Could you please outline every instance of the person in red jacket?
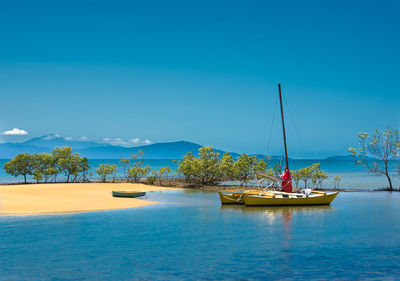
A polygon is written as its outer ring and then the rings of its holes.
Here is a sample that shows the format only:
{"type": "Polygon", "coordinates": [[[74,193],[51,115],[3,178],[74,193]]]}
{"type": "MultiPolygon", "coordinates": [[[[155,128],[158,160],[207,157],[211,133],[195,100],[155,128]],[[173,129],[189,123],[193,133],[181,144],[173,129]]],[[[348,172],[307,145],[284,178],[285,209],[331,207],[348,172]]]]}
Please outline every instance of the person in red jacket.
{"type": "Polygon", "coordinates": [[[292,191],[292,185],[291,176],[290,172],[286,166],[284,170],[284,171],[281,176],[283,180],[282,183],[282,191],[284,192],[291,193],[292,191]]]}

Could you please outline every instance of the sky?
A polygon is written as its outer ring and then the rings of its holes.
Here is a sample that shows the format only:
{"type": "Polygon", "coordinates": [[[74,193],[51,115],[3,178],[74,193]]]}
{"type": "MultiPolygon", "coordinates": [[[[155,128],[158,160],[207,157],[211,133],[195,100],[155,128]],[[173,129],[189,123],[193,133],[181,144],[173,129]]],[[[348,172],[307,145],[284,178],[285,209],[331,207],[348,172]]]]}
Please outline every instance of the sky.
{"type": "Polygon", "coordinates": [[[400,1],[173,1],[3,1],[0,5],[0,91],[1,100],[0,121],[0,142],[19,141],[52,133],[75,138],[136,140],[136,144],[184,140],[240,153],[281,154],[283,146],[279,109],[276,105],[278,81],[282,84],[289,156],[307,158],[347,154],[347,147],[357,145],[358,132],[400,126],[400,16],[400,1]]]}

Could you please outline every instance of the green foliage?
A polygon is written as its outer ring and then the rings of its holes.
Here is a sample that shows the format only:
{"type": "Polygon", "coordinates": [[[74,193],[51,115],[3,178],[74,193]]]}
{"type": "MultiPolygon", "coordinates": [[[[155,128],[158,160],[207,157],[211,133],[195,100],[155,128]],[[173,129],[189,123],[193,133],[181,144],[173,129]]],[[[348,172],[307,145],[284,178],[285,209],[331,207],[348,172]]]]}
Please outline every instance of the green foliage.
{"type": "Polygon", "coordinates": [[[162,180],[169,180],[172,170],[169,166],[161,168],[157,171],[157,178],[159,185],[162,185],[162,180]]]}
{"type": "Polygon", "coordinates": [[[298,170],[292,170],[294,171],[290,171],[291,175],[291,178],[294,184],[294,187],[298,187],[299,185],[299,183],[301,179],[300,171],[298,170]]]}
{"type": "Polygon", "coordinates": [[[115,181],[115,176],[117,169],[116,165],[114,164],[111,165],[107,163],[106,164],[102,164],[96,169],[96,173],[100,176],[103,182],[106,182],[106,178],[109,174],[110,175],[114,174],[114,179],[115,181]]]}
{"type": "Polygon", "coordinates": [[[236,171],[235,162],[232,156],[228,153],[224,153],[224,154],[222,157],[220,164],[220,173],[227,179],[234,179],[236,176],[236,171]]]}
{"type": "Polygon", "coordinates": [[[265,160],[258,160],[256,156],[248,156],[247,154],[243,154],[238,157],[236,161],[233,158],[229,153],[225,153],[221,158],[219,153],[214,151],[211,146],[199,148],[198,156],[194,156],[193,154],[189,153],[185,155],[183,160],[179,163],[178,172],[184,176],[187,182],[191,182],[206,185],[212,185],[224,180],[239,180],[242,185],[248,180],[256,177],[255,174],[256,171],[265,171],[267,164],[265,160]]]}
{"type": "Polygon", "coordinates": [[[25,184],[27,175],[33,175],[33,178],[38,182],[42,180],[47,182],[53,178],[55,182],[58,173],[63,172],[67,177],[67,182],[69,182],[72,175],[72,181],[75,182],[80,174],[85,181],[87,172],[90,168],[89,163],[87,158],[82,158],[78,153],[72,154],[72,151],[70,147],[64,147],[62,148],[56,147],[51,154],[45,153],[40,153],[31,155],[29,154],[19,154],[4,165],[6,172],[15,176],[23,175],[25,184]]]}
{"type": "Polygon", "coordinates": [[[291,176],[292,180],[295,184],[296,187],[298,187],[300,181],[304,181],[304,188],[305,188],[309,187],[309,183],[311,180],[311,184],[312,182],[314,188],[319,188],[321,187],[324,180],[328,178],[328,175],[324,172],[322,171],[320,167],[320,163],[316,163],[312,165],[298,170],[291,171],[291,176]]]}
{"type": "Polygon", "coordinates": [[[88,164],[88,158],[82,158],[79,153],[72,153],[71,147],[56,147],[52,152],[52,156],[55,160],[56,165],[59,171],[64,174],[67,178],[68,183],[73,176],[72,181],[75,181],[77,178],[79,173],[85,172],[90,168],[88,164]]]}
{"type": "Polygon", "coordinates": [[[54,158],[49,154],[47,153],[39,153],[33,155],[33,178],[38,182],[44,179],[45,182],[48,182],[50,178],[55,176],[58,172],[54,158]]]}
{"type": "Polygon", "coordinates": [[[242,185],[250,179],[255,177],[254,176],[255,168],[257,164],[257,157],[255,156],[249,156],[246,154],[241,154],[238,158],[234,165],[235,169],[235,175],[238,180],[239,180],[241,185],[242,185]]]}
{"type": "Polygon", "coordinates": [[[334,179],[334,188],[337,189],[339,188],[339,185],[341,181],[342,181],[340,176],[335,176],[334,179]]]}
{"type": "Polygon", "coordinates": [[[276,176],[280,176],[282,174],[282,170],[281,165],[277,163],[277,164],[274,165],[274,167],[267,170],[267,174],[276,176]]]}
{"type": "Polygon", "coordinates": [[[183,160],[179,162],[178,172],[184,176],[187,182],[191,182],[195,181],[196,177],[197,167],[196,163],[198,161],[196,157],[190,152],[189,153],[185,155],[183,160]]]}
{"type": "Polygon", "coordinates": [[[300,176],[300,181],[301,179],[304,183],[304,188],[307,188],[309,180],[311,180],[312,176],[312,168],[310,167],[306,167],[299,170],[300,176]]]}
{"type": "Polygon", "coordinates": [[[150,170],[150,166],[144,166],[143,158],[145,153],[141,150],[139,150],[138,153],[132,153],[132,161],[134,162],[133,167],[128,170],[127,177],[128,181],[132,181],[137,182],[147,175],[148,174],[150,170]]]}
{"type": "Polygon", "coordinates": [[[325,172],[321,171],[320,167],[320,163],[316,163],[311,166],[312,173],[311,178],[311,180],[315,188],[319,188],[322,186],[322,182],[326,179],[328,178],[328,176],[325,172]]]}
{"type": "Polygon", "coordinates": [[[199,159],[195,162],[197,165],[197,169],[198,173],[197,174],[202,184],[215,184],[220,176],[220,170],[219,166],[220,162],[219,157],[220,153],[214,152],[211,146],[206,146],[208,147],[203,147],[199,149],[199,159]]]}
{"type": "Polygon", "coordinates": [[[16,177],[21,175],[24,177],[24,181],[26,184],[27,180],[26,179],[27,175],[32,175],[34,170],[34,160],[32,155],[24,153],[20,154],[19,154],[15,157],[9,161],[4,164],[4,168],[6,172],[7,173],[12,175],[16,177]]]}
{"type": "Polygon", "coordinates": [[[154,185],[157,180],[156,176],[152,175],[153,176],[148,176],[146,179],[146,183],[152,185],[154,185]]]}
{"type": "Polygon", "coordinates": [[[131,159],[127,158],[121,158],[119,162],[121,163],[123,170],[123,175],[125,180],[128,181],[129,181],[129,179],[127,175],[129,169],[128,169],[130,162],[131,159]]]}
{"type": "Polygon", "coordinates": [[[214,184],[220,179],[221,173],[220,164],[219,153],[213,151],[212,146],[207,146],[199,149],[198,157],[196,157],[190,153],[189,153],[184,156],[184,160],[180,164],[178,170],[185,178],[189,182],[193,182],[200,183],[205,185],[214,184]]]}
{"type": "Polygon", "coordinates": [[[149,166],[141,167],[135,164],[134,165],[128,172],[128,177],[129,181],[132,181],[137,182],[149,173],[150,168],[149,166]]]}
{"type": "Polygon", "coordinates": [[[399,160],[400,150],[400,138],[399,131],[388,127],[385,131],[376,130],[372,136],[366,132],[359,133],[359,148],[349,148],[349,152],[351,152],[357,165],[363,166],[373,173],[380,175],[385,175],[388,181],[390,190],[393,190],[392,181],[389,172],[389,166],[391,162],[396,162],[390,160],[399,160]]]}

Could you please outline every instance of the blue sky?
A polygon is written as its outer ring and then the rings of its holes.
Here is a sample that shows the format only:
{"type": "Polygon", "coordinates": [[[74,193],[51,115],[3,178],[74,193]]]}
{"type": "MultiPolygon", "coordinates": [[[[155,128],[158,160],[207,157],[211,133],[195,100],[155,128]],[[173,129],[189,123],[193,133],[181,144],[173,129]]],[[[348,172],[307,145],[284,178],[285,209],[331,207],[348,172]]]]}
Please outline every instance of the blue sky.
{"type": "MultiPolygon", "coordinates": [[[[400,125],[400,53],[399,18],[400,1],[259,1],[2,1],[0,11],[0,91],[1,95],[0,132],[16,128],[27,131],[28,135],[19,136],[1,135],[0,141],[18,141],[50,133],[56,133],[71,137],[139,139],[154,142],[185,140],[236,152],[265,153],[277,92],[277,81],[282,83],[284,96],[290,108],[286,113],[289,154],[295,157],[319,157],[346,153],[347,147],[357,144],[357,132],[400,125]],[[300,142],[294,129],[300,134],[300,142]]],[[[269,153],[278,154],[282,153],[282,135],[278,115],[276,115],[269,149],[269,153]]]]}

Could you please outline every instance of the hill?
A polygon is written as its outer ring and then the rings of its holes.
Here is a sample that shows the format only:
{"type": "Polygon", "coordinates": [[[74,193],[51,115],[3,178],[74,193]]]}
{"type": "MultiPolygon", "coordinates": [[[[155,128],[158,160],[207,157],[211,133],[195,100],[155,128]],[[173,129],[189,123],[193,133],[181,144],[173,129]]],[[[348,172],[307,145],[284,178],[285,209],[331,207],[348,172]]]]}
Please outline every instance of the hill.
{"type": "MultiPolygon", "coordinates": [[[[202,147],[202,145],[186,141],[166,142],[152,144],[133,147],[126,147],[94,142],[85,139],[79,140],[73,140],[70,138],[54,134],[51,134],[40,137],[31,139],[25,142],[19,143],[13,143],[9,142],[5,143],[0,143],[0,159],[9,159],[15,157],[16,154],[21,153],[38,153],[45,152],[50,153],[53,148],[57,146],[68,146],[72,147],[73,151],[81,154],[81,155],[90,159],[112,159],[127,158],[131,157],[132,153],[136,153],[140,150],[144,150],[146,159],[180,159],[189,152],[197,155],[198,149],[202,147]]],[[[234,157],[239,157],[238,153],[231,152],[230,154],[234,157]]],[[[217,149],[213,149],[222,155],[225,151],[217,149]]],[[[257,154],[256,156],[261,159],[265,157],[263,155],[257,154]]],[[[274,159],[281,159],[277,156],[273,156],[274,159]]]]}

